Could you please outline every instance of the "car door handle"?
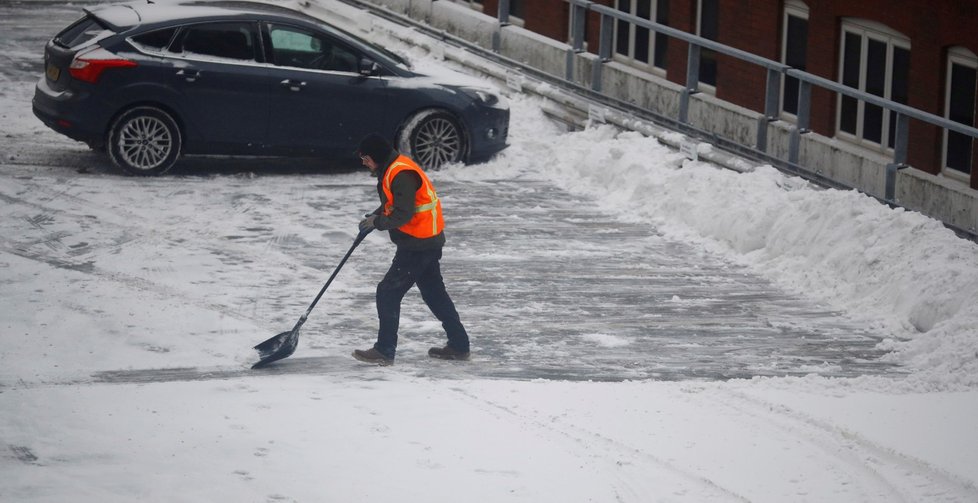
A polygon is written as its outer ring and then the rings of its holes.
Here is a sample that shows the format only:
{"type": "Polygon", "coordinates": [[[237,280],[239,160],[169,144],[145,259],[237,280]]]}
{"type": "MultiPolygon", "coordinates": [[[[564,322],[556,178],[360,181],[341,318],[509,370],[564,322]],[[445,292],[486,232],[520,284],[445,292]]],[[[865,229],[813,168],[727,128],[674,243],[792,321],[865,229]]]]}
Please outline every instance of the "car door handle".
{"type": "Polygon", "coordinates": [[[289,88],[292,92],[298,92],[308,84],[304,81],[298,81],[290,79],[287,79],[280,82],[281,86],[289,88]]]}
{"type": "Polygon", "coordinates": [[[188,71],[181,69],[176,74],[182,77],[188,82],[195,82],[200,76],[200,71],[188,71]]]}

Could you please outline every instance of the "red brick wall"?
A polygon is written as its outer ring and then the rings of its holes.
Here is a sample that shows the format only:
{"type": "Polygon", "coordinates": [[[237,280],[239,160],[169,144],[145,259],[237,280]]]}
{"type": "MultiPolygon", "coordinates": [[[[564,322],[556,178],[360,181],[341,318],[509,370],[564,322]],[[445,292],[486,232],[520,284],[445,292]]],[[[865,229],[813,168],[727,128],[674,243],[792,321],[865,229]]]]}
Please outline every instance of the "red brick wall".
{"type": "MultiPolygon", "coordinates": [[[[780,0],[749,0],[740,2],[721,2],[719,15],[720,21],[719,42],[776,61],[780,60],[780,0]]],[[[767,74],[765,69],[733,58],[721,57],[719,61],[718,76],[717,97],[760,112],[764,112],[765,90],[767,74]]]]}
{"type": "MultiPolygon", "coordinates": [[[[837,80],[842,18],[851,17],[879,22],[911,39],[909,105],[943,117],[947,52],[950,47],[962,45],[978,55],[978,2],[971,0],[807,0],[809,12],[808,71],[831,80],[837,80]]],[[[719,42],[774,60],[780,61],[783,0],[720,0],[719,42]]],[[[719,57],[717,97],[759,112],[763,112],[766,73],[762,68],[730,58],[719,57]]],[[[568,41],[569,6],[563,0],[523,0],[526,4],[525,28],[557,40],[568,41]]],[[[909,162],[916,167],[936,174],[940,170],[942,135],[940,128],[911,120],[909,162]]],[[[835,134],[836,99],[835,94],[815,87],[812,99],[812,130],[829,137],[835,134]]],[[[696,23],[696,0],[669,0],[669,25],[694,34],[696,23]]],[[[688,45],[669,40],[667,78],[676,83],[685,84],[688,45]]],[[[600,18],[592,12],[587,23],[588,50],[596,54],[599,44],[600,18]]],[[[484,12],[495,16],[498,8],[498,0],[484,0],[484,12]]],[[[971,186],[978,189],[978,168],[972,172],[971,186]]],[[[598,0],[605,5],[614,6],[614,0],[598,0]]]]}
{"type": "MultiPolygon", "coordinates": [[[[681,43],[674,39],[669,39],[667,53],[667,78],[671,81],[685,86],[688,55],[688,44],[681,43]]],[[[668,23],[671,27],[695,34],[696,24],[696,2],[688,0],[669,0],[669,18],[668,23]]]]}
{"type": "MultiPolygon", "coordinates": [[[[524,28],[562,42],[568,41],[569,17],[569,4],[561,0],[523,0],[525,7],[524,28]]],[[[494,17],[498,15],[498,0],[483,0],[483,12],[494,17]]]]}

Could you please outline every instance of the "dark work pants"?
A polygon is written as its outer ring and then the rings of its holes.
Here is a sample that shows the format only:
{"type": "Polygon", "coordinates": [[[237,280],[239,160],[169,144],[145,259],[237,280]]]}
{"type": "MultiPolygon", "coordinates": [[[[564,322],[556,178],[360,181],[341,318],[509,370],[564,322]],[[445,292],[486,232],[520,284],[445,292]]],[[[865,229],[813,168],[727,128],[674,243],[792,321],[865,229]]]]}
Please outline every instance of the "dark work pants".
{"type": "Polygon", "coordinates": [[[376,296],[379,321],[378,339],[374,347],[386,357],[393,359],[396,351],[401,300],[410,288],[416,284],[424,301],[434,315],[441,323],[448,337],[448,345],[458,351],[469,352],[469,340],[453,302],[446,291],[440,269],[440,259],[443,251],[439,249],[415,251],[398,249],[393,259],[392,264],[382,281],[378,284],[376,296]]]}

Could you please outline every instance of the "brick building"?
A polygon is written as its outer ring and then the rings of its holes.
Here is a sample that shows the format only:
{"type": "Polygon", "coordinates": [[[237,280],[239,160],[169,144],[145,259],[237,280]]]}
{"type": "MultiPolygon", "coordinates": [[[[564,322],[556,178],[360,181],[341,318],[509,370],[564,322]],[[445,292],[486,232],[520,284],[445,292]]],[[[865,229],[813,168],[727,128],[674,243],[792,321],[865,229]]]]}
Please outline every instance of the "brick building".
{"type": "MultiPolygon", "coordinates": [[[[728,45],[909,106],[974,127],[978,73],[978,2],[967,0],[890,0],[742,0],[597,0],[602,4],[728,45]]],[[[892,153],[895,117],[881,108],[817,88],[813,89],[811,127],[817,133],[885,154],[892,153]]],[[[978,156],[969,137],[911,120],[908,159],[913,167],[978,189],[978,156]]],[[[615,26],[613,59],[681,84],[685,82],[687,45],[622,22],[615,26]]],[[[700,69],[701,90],[754,111],[763,111],[766,73],[754,65],[703,51],[700,69]]],[[[529,30],[560,41],[569,40],[569,5],[563,0],[510,0],[510,20],[529,30]]],[[[782,87],[782,119],[792,121],[797,110],[797,82],[787,77],[782,87]]],[[[592,12],[586,23],[587,51],[596,52],[599,45],[599,16],[592,12]]],[[[492,16],[498,12],[498,0],[456,0],[492,16]]]]}

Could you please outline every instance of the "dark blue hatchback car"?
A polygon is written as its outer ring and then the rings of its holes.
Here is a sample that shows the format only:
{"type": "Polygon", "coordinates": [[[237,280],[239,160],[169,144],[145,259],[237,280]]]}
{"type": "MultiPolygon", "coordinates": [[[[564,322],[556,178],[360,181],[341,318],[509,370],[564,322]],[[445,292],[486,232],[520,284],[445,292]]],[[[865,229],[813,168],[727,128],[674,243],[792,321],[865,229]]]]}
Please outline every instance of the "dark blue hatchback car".
{"type": "Polygon", "coordinates": [[[132,174],[150,175],[164,173],[184,154],[322,157],[349,160],[361,137],[377,131],[425,167],[436,168],[448,162],[477,162],[505,148],[510,114],[506,100],[477,79],[447,72],[432,76],[417,73],[403,58],[303,13],[268,4],[235,1],[151,2],[146,0],[85,10],[85,16],[59,33],[45,48],[45,74],[37,84],[33,105],[34,114],[54,130],[108,153],[114,163],[132,174]]]}

